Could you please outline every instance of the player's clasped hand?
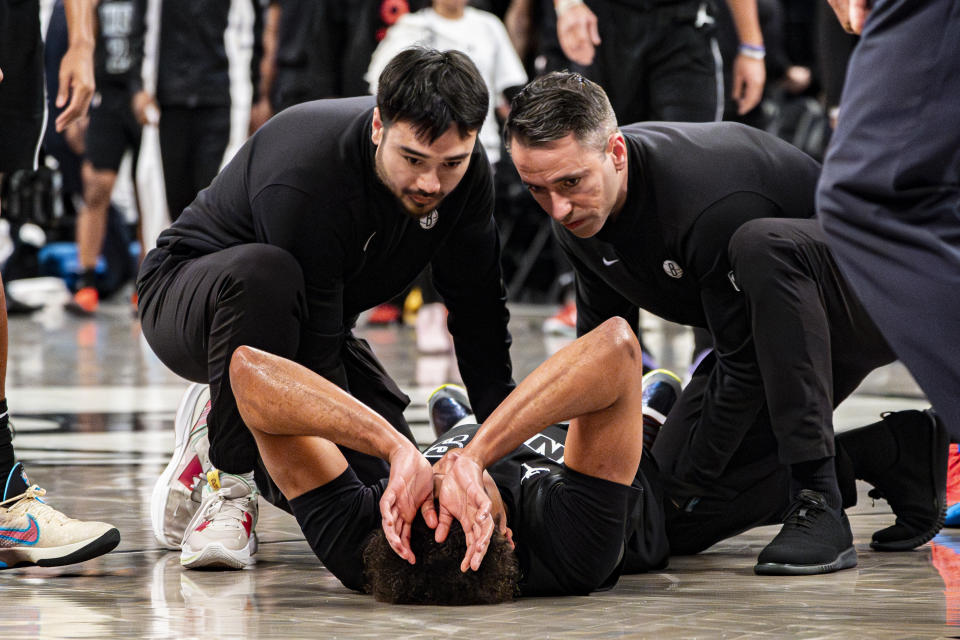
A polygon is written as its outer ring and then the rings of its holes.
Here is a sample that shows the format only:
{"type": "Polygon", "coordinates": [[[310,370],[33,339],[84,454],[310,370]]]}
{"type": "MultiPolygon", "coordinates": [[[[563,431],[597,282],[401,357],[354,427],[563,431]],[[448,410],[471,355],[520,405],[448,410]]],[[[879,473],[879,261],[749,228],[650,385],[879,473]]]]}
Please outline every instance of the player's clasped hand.
{"type": "Polygon", "coordinates": [[[463,528],[467,547],[460,571],[478,570],[484,557],[495,526],[494,519],[491,515],[491,501],[484,488],[483,477],[483,467],[477,460],[459,451],[449,453],[442,461],[444,474],[438,494],[440,508],[436,539],[439,543],[445,540],[453,519],[457,519],[463,528]],[[445,462],[448,457],[452,460],[445,462]]]}
{"type": "Polygon", "coordinates": [[[382,525],[387,541],[395,552],[413,565],[416,559],[410,545],[410,535],[412,523],[419,509],[428,527],[437,528],[437,514],[434,506],[433,481],[433,468],[414,445],[408,444],[399,448],[389,456],[390,472],[388,484],[380,501],[382,525]]]}

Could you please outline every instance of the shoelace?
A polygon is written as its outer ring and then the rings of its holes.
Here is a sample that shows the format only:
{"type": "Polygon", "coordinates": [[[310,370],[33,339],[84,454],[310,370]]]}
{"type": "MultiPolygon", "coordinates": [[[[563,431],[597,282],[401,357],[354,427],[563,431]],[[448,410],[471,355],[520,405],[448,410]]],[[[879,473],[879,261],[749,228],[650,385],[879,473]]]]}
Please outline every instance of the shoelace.
{"type": "Polygon", "coordinates": [[[248,501],[252,498],[257,497],[255,493],[250,495],[237,498],[232,498],[226,495],[224,489],[216,491],[216,499],[211,502],[205,511],[204,518],[211,521],[213,526],[219,528],[223,527],[232,528],[237,528],[241,527],[246,513],[249,513],[245,509],[237,504],[243,501],[248,501]],[[213,521],[214,514],[221,514],[231,519],[225,523],[223,520],[213,521]]]}
{"type": "Polygon", "coordinates": [[[45,495],[46,491],[37,485],[32,486],[27,488],[25,492],[21,494],[8,499],[0,503],[0,507],[20,501],[22,499],[38,498],[45,495]]]}
{"type": "Polygon", "coordinates": [[[787,523],[806,528],[811,527],[817,515],[825,510],[824,506],[816,499],[801,493],[797,498],[791,507],[791,511],[784,520],[785,524],[787,523]]]}
{"type": "Polygon", "coordinates": [[[36,485],[27,488],[25,492],[0,503],[0,507],[10,504],[14,505],[8,508],[8,512],[24,515],[28,512],[35,516],[45,517],[50,523],[64,524],[69,518],[39,499],[46,495],[46,490],[36,485]]]}

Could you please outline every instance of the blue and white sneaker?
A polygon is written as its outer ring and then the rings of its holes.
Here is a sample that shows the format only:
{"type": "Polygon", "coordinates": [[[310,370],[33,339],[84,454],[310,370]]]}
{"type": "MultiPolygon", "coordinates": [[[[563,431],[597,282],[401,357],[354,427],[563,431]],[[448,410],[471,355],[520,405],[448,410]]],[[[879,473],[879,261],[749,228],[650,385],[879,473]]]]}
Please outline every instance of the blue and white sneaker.
{"type": "Polygon", "coordinates": [[[431,393],[428,402],[428,412],[430,425],[438,438],[452,427],[468,418],[474,419],[466,390],[462,387],[452,384],[446,384],[439,387],[431,393]]]}
{"type": "Polygon", "coordinates": [[[652,448],[661,428],[680,395],[682,390],[681,381],[677,375],[667,369],[655,369],[642,376],[642,403],[644,439],[644,446],[648,451],[652,448]]]}

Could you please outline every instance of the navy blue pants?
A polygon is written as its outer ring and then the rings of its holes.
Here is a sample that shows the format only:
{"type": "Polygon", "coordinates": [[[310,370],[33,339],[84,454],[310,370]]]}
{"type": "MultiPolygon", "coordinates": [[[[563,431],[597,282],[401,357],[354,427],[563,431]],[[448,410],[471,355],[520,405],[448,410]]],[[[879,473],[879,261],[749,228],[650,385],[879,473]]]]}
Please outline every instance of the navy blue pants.
{"type": "Polygon", "coordinates": [[[843,92],[838,128],[826,158],[818,192],[818,208],[838,264],[896,354],[910,370],[954,436],[960,436],[960,194],[960,3],[953,0],[877,0],[868,18],[862,38],[851,59],[843,92]]]}

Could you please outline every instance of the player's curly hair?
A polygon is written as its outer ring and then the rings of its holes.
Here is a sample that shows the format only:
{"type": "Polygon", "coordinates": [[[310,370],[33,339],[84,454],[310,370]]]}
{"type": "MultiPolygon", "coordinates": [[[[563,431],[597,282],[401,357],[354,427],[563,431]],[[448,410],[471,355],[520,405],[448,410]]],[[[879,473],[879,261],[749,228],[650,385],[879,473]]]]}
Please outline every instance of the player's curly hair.
{"type": "Polygon", "coordinates": [[[433,532],[419,514],[412,526],[410,545],[416,557],[416,563],[412,566],[391,549],[381,528],[372,533],[363,551],[363,561],[366,583],[364,591],[372,594],[377,601],[396,604],[459,605],[494,604],[508,601],[516,596],[518,588],[519,567],[516,555],[505,537],[495,532],[483,561],[478,571],[460,572],[460,564],[466,549],[465,535],[459,523],[454,521],[447,539],[442,543],[435,542],[433,532]]]}

